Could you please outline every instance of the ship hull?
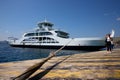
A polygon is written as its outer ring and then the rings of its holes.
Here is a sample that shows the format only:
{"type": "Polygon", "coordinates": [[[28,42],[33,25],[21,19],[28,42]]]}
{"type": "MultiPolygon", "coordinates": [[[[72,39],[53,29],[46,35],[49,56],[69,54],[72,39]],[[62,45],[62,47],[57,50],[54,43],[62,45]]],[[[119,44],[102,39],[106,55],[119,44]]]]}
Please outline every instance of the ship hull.
{"type": "MultiPolygon", "coordinates": [[[[62,49],[69,50],[83,50],[94,51],[99,50],[103,48],[105,48],[105,46],[66,46],[62,49]]],[[[62,47],[63,46],[53,45],[55,46],[51,45],[48,45],[50,46],[46,45],[42,46],[43,45],[12,45],[14,44],[10,45],[13,47],[17,47],[28,48],[34,48],[47,49],[58,49],[62,47]]]]}

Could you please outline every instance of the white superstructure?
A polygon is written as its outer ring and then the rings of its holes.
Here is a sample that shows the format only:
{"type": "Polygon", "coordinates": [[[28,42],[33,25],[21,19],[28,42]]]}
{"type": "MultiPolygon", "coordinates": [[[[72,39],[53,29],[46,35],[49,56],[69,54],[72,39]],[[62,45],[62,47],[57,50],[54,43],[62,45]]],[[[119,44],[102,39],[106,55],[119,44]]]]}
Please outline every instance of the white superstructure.
{"type": "Polygon", "coordinates": [[[41,48],[56,49],[61,47],[65,45],[67,46],[63,49],[75,49],[82,50],[80,49],[89,50],[97,50],[102,48],[106,46],[105,45],[104,38],[69,38],[69,33],[64,32],[64,31],[53,29],[53,25],[55,25],[51,23],[45,20],[45,21],[38,23],[38,29],[37,27],[34,31],[30,32],[24,33],[21,39],[15,40],[17,39],[11,39],[13,40],[9,41],[10,45],[16,47],[26,47],[37,48],[41,48]]]}

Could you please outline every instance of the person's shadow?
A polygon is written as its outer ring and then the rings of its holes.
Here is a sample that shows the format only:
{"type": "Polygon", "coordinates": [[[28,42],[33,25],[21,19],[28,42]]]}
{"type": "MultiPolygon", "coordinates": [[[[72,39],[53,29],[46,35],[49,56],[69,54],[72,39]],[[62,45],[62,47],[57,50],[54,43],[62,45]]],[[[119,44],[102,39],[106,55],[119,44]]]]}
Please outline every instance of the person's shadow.
{"type": "Polygon", "coordinates": [[[28,79],[29,80],[39,80],[43,77],[56,66],[63,62],[64,61],[72,55],[69,56],[62,60],[52,66],[51,66],[43,71],[28,79]]]}

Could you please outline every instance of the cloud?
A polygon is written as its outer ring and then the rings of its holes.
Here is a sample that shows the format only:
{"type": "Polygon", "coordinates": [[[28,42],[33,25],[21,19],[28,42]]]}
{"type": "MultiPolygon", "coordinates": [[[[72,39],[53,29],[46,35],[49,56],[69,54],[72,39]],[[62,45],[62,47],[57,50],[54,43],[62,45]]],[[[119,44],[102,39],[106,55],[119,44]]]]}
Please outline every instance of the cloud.
{"type": "Polygon", "coordinates": [[[115,20],[120,21],[120,17],[119,17],[115,20]]]}

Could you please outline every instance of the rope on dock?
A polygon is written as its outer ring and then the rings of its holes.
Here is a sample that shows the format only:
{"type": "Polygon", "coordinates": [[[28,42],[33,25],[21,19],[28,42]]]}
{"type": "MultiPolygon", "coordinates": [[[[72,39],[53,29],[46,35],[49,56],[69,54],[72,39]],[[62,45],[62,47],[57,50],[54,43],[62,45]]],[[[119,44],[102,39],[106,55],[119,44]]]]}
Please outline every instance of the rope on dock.
{"type": "Polygon", "coordinates": [[[59,49],[55,51],[50,53],[49,56],[40,62],[35,64],[27,69],[27,70],[12,80],[26,80],[28,78],[35,72],[45,63],[52,58],[66,46],[74,39],[71,39],[67,44],[63,46],[59,49]]]}

